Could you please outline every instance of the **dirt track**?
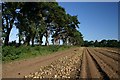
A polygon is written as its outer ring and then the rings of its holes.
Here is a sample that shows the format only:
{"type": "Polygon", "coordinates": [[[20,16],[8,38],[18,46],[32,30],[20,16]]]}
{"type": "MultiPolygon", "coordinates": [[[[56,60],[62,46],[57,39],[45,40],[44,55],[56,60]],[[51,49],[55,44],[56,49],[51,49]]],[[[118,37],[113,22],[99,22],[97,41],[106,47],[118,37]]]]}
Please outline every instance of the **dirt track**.
{"type": "Polygon", "coordinates": [[[100,48],[74,48],[61,52],[57,52],[57,53],[42,57],[38,57],[34,59],[29,59],[25,61],[18,61],[11,63],[7,64],[3,64],[3,77],[24,77],[25,75],[25,78],[91,78],[108,79],[106,80],[113,78],[119,78],[120,72],[120,71],[118,68],[118,63],[120,60],[120,55],[117,50],[118,49],[100,48]]]}
{"type": "Polygon", "coordinates": [[[58,59],[62,57],[68,56],[72,56],[70,55],[74,54],[74,50],[78,50],[78,48],[72,48],[74,49],[65,50],[64,52],[60,51],[62,52],[56,52],[56,53],[45,56],[43,56],[37,57],[33,59],[29,59],[18,61],[13,62],[4,64],[2,66],[2,77],[5,78],[22,78],[24,76],[37,71],[38,69],[39,71],[40,66],[44,66],[48,65],[58,59]]]}

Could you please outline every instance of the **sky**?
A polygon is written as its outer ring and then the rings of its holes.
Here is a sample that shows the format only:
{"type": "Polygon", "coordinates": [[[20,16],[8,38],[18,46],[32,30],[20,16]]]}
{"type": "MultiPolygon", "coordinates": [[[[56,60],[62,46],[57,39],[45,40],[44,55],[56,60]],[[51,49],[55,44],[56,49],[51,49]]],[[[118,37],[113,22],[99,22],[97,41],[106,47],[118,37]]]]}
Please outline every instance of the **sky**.
{"type": "Polygon", "coordinates": [[[81,24],[78,26],[80,26],[79,31],[83,34],[84,38],[84,40],[94,40],[111,39],[118,39],[118,3],[114,2],[59,2],[59,5],[65,8],[66,12],[72,15],[78,15],[78,20],[79,20],[81,24]]]}
{"type": "MultiPolygon", "coordinates": [[[[78,16],[78,20],[79,20],[81,24],[79,26],[79,31],[83,34],[84,40],[89,40],[87,41],[94,40],[92,41],[99,40],[97,41],[104,39],[118,39],[118,3],[116,2],[58,2],[58,4],[64,8],[65,8],[67,14],[68,12],[71,15],[76,15],[78,16]]],[[[18,36],[15,35],[19,32],[14,28],[13,28],[11,33],[10,36],[10,41],[17,40],[18,42],[18,36]]],[[[45,38],[43,38],[43,42],[45,42],[45,38]]]]}

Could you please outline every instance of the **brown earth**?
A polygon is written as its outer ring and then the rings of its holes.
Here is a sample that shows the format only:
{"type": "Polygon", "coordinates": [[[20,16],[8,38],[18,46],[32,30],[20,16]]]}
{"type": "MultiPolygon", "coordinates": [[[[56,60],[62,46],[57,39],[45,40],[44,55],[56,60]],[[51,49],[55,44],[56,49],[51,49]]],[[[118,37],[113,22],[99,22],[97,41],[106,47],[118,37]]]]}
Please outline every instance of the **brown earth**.
{"type": "Polygon", "coordinates": [[[31,74],[29,73],[36,72],[38,69],[39,71],[40,66],[45,66],[49,64],[55,60],[62,57],[66,56],[71,55],[74,53],[74,50],[78,50],[78,48],[71,48],[73,49],[66,50],[62,52],[62,51],[47,55],[48,56],[40,56],[33,59],[28,59],[24,60],[16,61],[10,63],[2,64],[2,73],[3,71],[2,76],[4,78],[21,78],[26,75],[31,74]]]}
{"type": "Polygon", "coordinates": [[[107,48],[92,48],[86,47],[88,48],[82,47],[80,48],[72,48],[68,50],[54,53],[55,54],[49,54],[51,55],[37,57],[33,59],[29,59],[25,60],[17,61],[11,63],[3,64],[3,77],[6,78],[23,78],[21,77],[30,78],[96,78],[108,80],[112,78],[118,79],[120,74],[120,70],[117,68],[119,67],[120,55],[117,51],[117,49],[107,48]]]}

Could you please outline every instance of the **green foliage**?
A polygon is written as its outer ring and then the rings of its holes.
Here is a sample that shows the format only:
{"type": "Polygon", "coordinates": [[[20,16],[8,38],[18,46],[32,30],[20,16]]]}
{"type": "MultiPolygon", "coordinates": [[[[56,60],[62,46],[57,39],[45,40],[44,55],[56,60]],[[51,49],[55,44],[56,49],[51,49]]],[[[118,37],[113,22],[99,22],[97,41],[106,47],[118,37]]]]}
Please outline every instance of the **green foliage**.
{"type": "Polygon", "coordinates": [[[33,46],[35,47],[27,46],[22,46],[18,47],[12,46],[3,46],[2,51],[2,58],[3,62],[8,62],[9,61],[22,59],[34,57],[41,55],[51,54],[51,53],[63,50],[70,48],[72,46],[55,46],[52,45],[48,46],[33,46]]]}
{"type": "Polygon", "coordinates": [[[24,44],[29,45],[30,45],[30,41],[32,42],[32,46],[34,46],[34,42],[35,42],[40,45],[42,44],[42,39],[44,35],[46,38],[46,45],[49,45],[49,43],[48,39],[50,34],[53,36],[52,39],[57,41],[59,39],[63,40],[63,42],[67,42],[66,39],[72,40],[68,42],[68,43],[72,45],[81,45],[83,41],[83,38],[81,34],[81,33],[76,29],[80,27],[77,25],[81,23],[78,20],[78,16],[71,16],[70,14],[66,14],[66,12],[64,8],[60,6],[59,6],[57,2],[48,2],[50,3],[40,2],[36,3],[36,2],[31,3],[29,2],[15,2],[17,3],[9,2],[10,3],[6,2],[2,3],[2,10],[3,16],[2,14],[2,19],[3,35],[1,35],[5,38],[4,45],[9,46],[7,45],[11,45],[7,42],[9,42],[9,36],[13,27],[13,25],[18,29],[19,33],[18,32],[19,41],[19,45],[21,45],[22,40],[24,44]]]}
{"type": "MultiPolygon", "coordinates": [[[[4,39],[4,45],[2,49],[2,53],[3,61],[17,60],[19,59],[31,57],[39,55],[44,55],[52,53],[57,51],[62,50],[69,48],[70,48],[70,46],[55,46],[49,45],[49,40],[48,42],[49,35],[51,35],[53,39],[53,43],[62,40],[64,45],[82,45],[83,43],[83,39],[82,35],[77,29],[79,28],[78,24],[80,24],[80,23],[77,16],[71,16],[70,14],[66,14],[66,12],[64,8],[60,6],[59,6],[57,2],[52,2],[48,3],[40,2],[39,3],[33,2],[34,3],[28,2],[15,2],[17,3],[9,2],[5,2],[3,3],[2,4],[2,32],[3,32],[2,36],[4,39]],[[16,43],[16,41],[9,42],[9,36],[13,27],[13,25],[17,28],[19,33],[18,32],[19,43],[16,43]],[[42,41],[44,35],[46,39],[46,42],[45,42],[47,46],[34,46],[34,42],[35,42],[40,45],[42,44],[42,41]],[[32,47],[30,46],[30,42],[32,42],[32,47]],[[23,41],[23,45],[22,43],[23,41]]],[[[58,44],[60,45],[60,43],[58,44]]]]}
{"type": "Polygon", "coordinates": [[[102,47],[120,47],[120,41],[116,40],[104,40],[106,39],[99,41],[98,43],[97,39],[94,43],[94,41],[84,41],[84,46],[88,47],[89,46],[102,47]]]}
{"type": "Polygon", "coordinates": [[[17,51],[17,48],[16,50],[14,46],[8,46],[3,48],[2,49],[2,56],[5,56],[1,58],[4,60],[2,61],[7,60],[13,60],[18,58],[20,56],[18,56],[20,53],[20,51],[17,51]]]}

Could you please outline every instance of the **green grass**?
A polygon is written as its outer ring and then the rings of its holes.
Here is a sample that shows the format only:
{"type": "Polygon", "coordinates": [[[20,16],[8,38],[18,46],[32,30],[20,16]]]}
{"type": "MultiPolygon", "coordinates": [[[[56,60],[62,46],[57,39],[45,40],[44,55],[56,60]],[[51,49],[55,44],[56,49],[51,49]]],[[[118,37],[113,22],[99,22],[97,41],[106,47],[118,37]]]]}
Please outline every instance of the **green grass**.
{"type": "Polygon", "coordinates": [[[2,46],[0,46],[0,65],[2,62],[2,46]]]}
{"type": "Polygon", "coordinates": [[[35,47],[27,46],[22,46],[18,47],[12,46],[3,46],[2,49],[2,61],[5,62],[11,62],[12,61],[24,59],[31,58],[38,56],[41,56],[53,53],[55,52],[64,50],[69,48],[73,46],[55,46],[49,45],[51,46],[33,46],[35,47]]]}

